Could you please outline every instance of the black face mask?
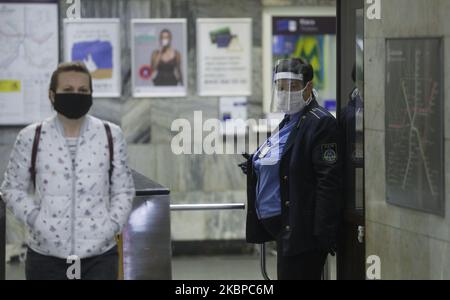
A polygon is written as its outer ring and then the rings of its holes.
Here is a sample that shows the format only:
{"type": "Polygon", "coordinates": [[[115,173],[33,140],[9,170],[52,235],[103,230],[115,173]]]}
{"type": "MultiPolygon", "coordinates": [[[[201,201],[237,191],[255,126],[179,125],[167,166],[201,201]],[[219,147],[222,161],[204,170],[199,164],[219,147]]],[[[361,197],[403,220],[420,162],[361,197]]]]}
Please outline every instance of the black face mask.
{"type": "Polygon", "coordinates": [[[82,117],[87,114],[92,105],[92,94],[68,93],[55,93],[54,105],[53,103],[54,108],[57,112],[70,119],[78,119],[82,117]]]}

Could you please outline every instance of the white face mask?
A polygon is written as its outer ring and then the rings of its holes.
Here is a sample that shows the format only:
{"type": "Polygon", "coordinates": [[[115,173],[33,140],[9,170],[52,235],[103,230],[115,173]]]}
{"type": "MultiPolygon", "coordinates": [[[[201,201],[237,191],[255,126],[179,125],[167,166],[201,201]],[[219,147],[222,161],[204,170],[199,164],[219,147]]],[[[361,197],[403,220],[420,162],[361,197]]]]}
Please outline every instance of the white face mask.
{"type": "Polygon", "coordinates": [[[170,39],[165,39],[167,38],[161,40],[161,42],[162,46],[165,47],[169,46],[170,42],[170,39]]]}
{"type": "Polygon", "coordinates": [[[289,92],[285,91],[277,91],[276,100],[277,98],[276,106],[277,104],[276,110],[280,112],[284,112],[286,109],[288,105],[289,99],[289,92]]]}
{"type": "Polygon", "coordinates": [[[305,88],[303,90],[295,92],[279,91],[277,95],[278,101],[278,111],[282,111],[287,114],[294,114],[300,111],[307,105],[311,102],[312,98],[312,94],[306,102],[304,99],[304,94],[305,88]]]}
{"type": "MultiPolygon", "coordinates": [[[[310,105],[308,104],[311,102],[313,95],[315,92],[314,88],[311,93],[309,98],[306,101],[305,99],[306,105],[310,105]]],[[[302,97],[304,100],[304,93],[306,89],[306,86],[303,90],[301,90],[302,97]]]]}

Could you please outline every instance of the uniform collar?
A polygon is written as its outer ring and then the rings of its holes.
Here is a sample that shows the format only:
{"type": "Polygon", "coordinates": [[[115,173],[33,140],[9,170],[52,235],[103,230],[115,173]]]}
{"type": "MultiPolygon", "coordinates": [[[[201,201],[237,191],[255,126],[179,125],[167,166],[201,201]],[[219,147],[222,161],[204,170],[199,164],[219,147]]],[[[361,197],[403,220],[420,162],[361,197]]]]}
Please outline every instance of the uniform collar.
{"type": "MultiPolygon", "coordinates": [[[[300,112],[298,116],[299,118],[297,122],[295,123],[297,124],[292,130],[290,133],[284,149],[283,151],[282,158],[288,152],[293,145],[296,139],[298,131],[301,130],[302,125],[307,117],[307,113],[312,109],[319,106],[315,98],[313,98],[309,104],[300,112]]],[[[300,133],[302,134],[305,132],[303,131],[300,133]]]]}
{"type": "Polygon", "coordinates": [[[299,112],[292,114],[285,114],[285,116],[283,120],[284,122],[284,119],[286,123],[296,119],[299,117],[302,111],[299,111],[299,112]]]}

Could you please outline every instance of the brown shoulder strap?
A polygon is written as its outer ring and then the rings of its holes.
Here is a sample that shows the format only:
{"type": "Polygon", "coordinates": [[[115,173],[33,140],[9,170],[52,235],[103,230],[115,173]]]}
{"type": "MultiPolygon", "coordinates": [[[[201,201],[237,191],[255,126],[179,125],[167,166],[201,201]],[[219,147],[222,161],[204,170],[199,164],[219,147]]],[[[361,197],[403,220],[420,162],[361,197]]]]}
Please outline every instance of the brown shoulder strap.
{"type": "Polygon", "coordinates": [[[32,150],[31,165],[30,170],[31,176],[31,180],[33,184],[34,190],[36,187],[36,161],[37,155],[40,139],[42,124],[39,124],[36,128],[35,133],[32,150]]]}
{"type": "Polygon", "coordinates": [[[104,122],[104,126],[106,131],[108,143],[110,160],[109,177],[109,183],[111,184],[112,175],[113,169],[114,151],[114,147],[112,134],[110,126],[107,122],[104,122]]]}

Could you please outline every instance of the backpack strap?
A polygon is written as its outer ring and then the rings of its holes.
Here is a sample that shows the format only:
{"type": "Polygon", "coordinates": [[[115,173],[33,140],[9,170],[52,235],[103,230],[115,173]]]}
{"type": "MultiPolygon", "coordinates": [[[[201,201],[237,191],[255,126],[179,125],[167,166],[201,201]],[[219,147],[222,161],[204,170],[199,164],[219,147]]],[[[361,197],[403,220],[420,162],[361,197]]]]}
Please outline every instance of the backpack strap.
{"type": "Polygon", "coordinates": [[[32,149],[32,153],[30,170],[31,180],[33,184],[34,190],[36,187],[36,161],[38,150],[40,139],[42,124],[40,124],[36,127],[35,134],[32,149]]]}
{"type": "Polygon", "coordinates": [[[111,186],[112,180],[113,165],[114,157],[114,147],[112,134],[110,126],[107,122],[103,122],[107,136],[109,152],[110,161],[109,176],[109,182],[111,186]]]}

